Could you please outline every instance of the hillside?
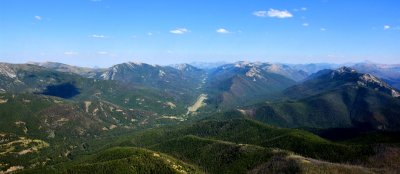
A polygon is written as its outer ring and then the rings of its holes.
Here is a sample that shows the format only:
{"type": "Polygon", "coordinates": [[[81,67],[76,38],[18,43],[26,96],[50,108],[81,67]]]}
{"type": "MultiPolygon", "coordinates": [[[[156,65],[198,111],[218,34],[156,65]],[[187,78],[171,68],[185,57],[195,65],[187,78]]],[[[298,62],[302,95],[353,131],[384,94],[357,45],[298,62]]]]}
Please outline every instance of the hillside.
{"type": "MultiPolygon", "coordinates": [[[[107,146],[83,156],[74,154],[72,161],[40,169],[32,170],[37,172],[50,171],[57,167],[61,171],[68,169],[68,171],[79,171],[83,173],[89,169],[97,170],[100,166],[104,171],[115,166],[119,169],[127,169],[131,165],[136,165],[146,164],[146,169],[158,163],[153,158],[166,158],[169,163],[178,164],[187,170],[191,168],[192,174],[196,171],[208,173],[280,173],[317,173],[321,171],[328,171],[332,173],[372,173],[378,169],[360,165],[376,154],[372,147],[368,145],[350,145],[332,142],[323,139],[308,132],[290,129],[284,129],[268,126],[258,122],[242,118],[238,112],[223,115],[215,116],[189,124],[171,127],[164,127],[127,134],[117,137],[113,137],[113,144],[108,141],[107,146]],[[121,158],[130,157],[132,153],[137,154],[135,148],[130,147],[138,147],[151,149],[149,158],[137,158],[127,165],[121,158]],[[346,165],[339,163],[332,163],[332,161],[346,163],[346,165]],[[164,154],[169,155],[176,159],[172,159],[164,154]]],[[[391,170],[390,166],[384,170],[391,170]]],[[[165,168],[158,165],[161,169],[165,168]]]]}
{"type": "Polygon", "coordinates": [[[177,160],[167,155],[145,149],[135,148],[125,148],[117,147],[105,150],[93,155],[85,156],[75,160],[74,162],[70,162],[58,165],[52,168],[47,168],[28,170],[20,173],[94,173],[104,174],[115,173],[166,173],[203,173],[195,167],[192,166],[177,160]]]}
{"type": "Polygon", "coordinates": [[[160,90],[171,95],[180,100],[186,102],[191,102],[195,100],[199,94],[199,90],[202,86],[202,82],[206,76],[205,71],[196,68],[189,65],[185,65],[177,68],[166,66],[151,65],[143,63],[128,62],[126,63],[115,65],[107,70],[101,74],[97,78],[105,80],[112,80],[119,81],[126,84],[137,85],[160,90]]]}
{"type": "Polygon", "coordinates": [[[209,74],[208,80],[206,88],[210,96],[208,103],[216,107],[224,109],[252,104],[260,101],[276,99],[276,98],[282,90],[296,83],[295,81],[279,73],[285,72],[277,66],[269,64],[262,64],[243,62],[236,62],[238,63],[220,66],[209,74]]]}
{"type": "Polygon", "coordinates": [[[351,67],[362,73],[367,73],[372,74],[380,78],[385,81],[392,86],[400,90],[400,65],[396,64],[393,65],[379,64],[367,62],[365,63],[361,63],[355,64],[355,65],[351,67]]]}
{"type": "Polygon", "coordinates": [[[390,130],[395,131],[399,130],[400,116],[399,110],[400,106],[399,92],[381,80],[372,75],[359,73],[352,69],[344,67],[336,70],[323,70],[311,76],[307,80],[300,84],[285,90],[285,95],[291,100],[273,103],[265,103],[245,111],[250,116],[258,120],[275,125],[286,127],[305,127],[328,128],[347,128],[352,127],[370,130],[390,130]]]}

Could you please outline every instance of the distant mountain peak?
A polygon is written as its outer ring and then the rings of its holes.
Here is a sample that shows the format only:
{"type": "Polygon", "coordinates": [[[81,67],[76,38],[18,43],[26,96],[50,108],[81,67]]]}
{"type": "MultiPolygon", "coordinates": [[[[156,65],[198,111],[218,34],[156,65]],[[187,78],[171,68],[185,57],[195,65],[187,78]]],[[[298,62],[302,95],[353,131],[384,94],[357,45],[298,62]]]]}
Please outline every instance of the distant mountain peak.
{"type": "Polygon", "coordinates": [[[357,82],[358,85],[367,87],[371,87],[377,90],[381,90],[386,91],[394,97],[400,97],[400,93],[397,91],[392,87],[385,82],[370,74],[362,74],[357,82]]]}
{"type": "Polygon", "coordinates": [[[139,65],[140,66],[144,64],[145,63],[134,61],[130,61],[128,62],[127,63],[127,64],[134,65],[139,65]]]}
{"type": "Polygon", "coordinates": [[[234,62],[234,67],[241,68],[247,67],[251,67],[258,66],[264,64],[261,62],[255,62],[243,61],[239,61],[235,63],[234,62]]]}
{"type": "MultiPolygon", "coordinates": [[[[352,79],[357,78],[356,75],[357,77],[359,73],[355,70],[349,67],[344,66],[335,70],[331,70],[330,72],[332,73],[330,75],[331,79],[338,79],[347,78],[345,79],[349,78],[352,79]]],[[[319,72],[326,72],[323,70],[321,71],[319,72]]]]}
{"type": "Polygon", "coordinates": [[[317,73],[316,74],[313,78],[322,79],[328,83],[335,81],[342,81],[342,83],[351,84],[356,85],[360,87],[365,87],[391,95],[393,97],[399,97],[400,95],[400,94],[396,89],[392,87],[384,81],[377,77],[368,73],[360,73],[354,69],[349,67],[342,67],[335,70],[322,70],[317,73]]]}
{"type": "Polygon", "coordinates": [[[182,71],[186,71],[199,70],[199,69],[191,65],[186,63],[181,63],[183,64],[175,64],[170,66],[178,70],[182,71]]]}
{"type": "Polygon", "coordinates": [[[349,67],[344,66],[342,67],[337,69],[336,72],[341,74],[346,73],[356,73],[356,70],[349,67]]]}

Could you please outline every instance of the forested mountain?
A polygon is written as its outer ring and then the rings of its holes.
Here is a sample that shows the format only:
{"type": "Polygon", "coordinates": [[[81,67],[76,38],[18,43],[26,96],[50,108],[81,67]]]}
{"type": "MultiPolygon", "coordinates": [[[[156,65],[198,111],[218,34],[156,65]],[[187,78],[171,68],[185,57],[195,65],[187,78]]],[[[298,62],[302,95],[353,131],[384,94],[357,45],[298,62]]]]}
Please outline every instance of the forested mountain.
{"type": "Polygon", "coordinates": [[[188,64],[165,66],[129,62],[102,69],[84,68],[56,63],[0,64],[0,171],[16,171],[24,173],[149,173],[316,173],[327,171],[334,173],[385,173],[399,170],[398,158],[400,154],[398,133],[400,125],[400,104],[399,91],[373,74],[363,73],[348,67],[322,70],[315,73],[311,73],[291,65],[265,63],[238,62],[209,69],[200,69],[188,64]],[[350,130],[352,136],[342,135],[345,130],[350,130]]]}

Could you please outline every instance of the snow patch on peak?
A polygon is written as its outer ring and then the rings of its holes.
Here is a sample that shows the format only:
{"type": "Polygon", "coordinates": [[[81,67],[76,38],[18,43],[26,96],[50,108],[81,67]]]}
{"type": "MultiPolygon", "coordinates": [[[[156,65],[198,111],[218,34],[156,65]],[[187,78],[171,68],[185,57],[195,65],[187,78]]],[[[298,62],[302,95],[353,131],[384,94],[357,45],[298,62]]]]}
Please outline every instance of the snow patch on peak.
{"type": "Polygon", "coordinates": [[[233,65],[238,68],[242,68],[248,66],[253,66],[250,62],[244,61],[241,61],[237,62],[233,65]]]}
{"type": "Polygon", "coordinates": [[[254,67],[253,67],[248,71],[246,72],[246,76],[249,77],[253,77],[262,78],[262,77],[259,73],[261,72],[254,67]]]}
{"type": "Polygon", "coordinates": [[[342,67],[336,70],[336,72],[340,74],[347,73],[354,73],[357,71],[351,68],[347,67],[343,66],[345,67],[342,67]]]}
{"type": "Polygon", "coordinates": [[[400,97],[400,93],[393,89],[391,91],[392,97],[396,97],[394,98],[399,97],[400,97]]]}
{"type": "Polygon", "coordinates": [[[383,84],[383,82],[374,76],[369,74],[362,74],[364,75],[360,76],[360,80],[364,81],[365,82],[373,83],[378,84],[381,86],[383,86],[386,84],[383,84]]]}
{"type": "Polygon", "coordinates": [[[140,62],[131,61],[127,63],[131,65],[132,66],[136,66],[134,65],[139,66],[143,65],[143,63],[141,62],[140,62]]]}
{"type": "MultiPolygon", "coordinates": [[[[126,62],[128,63],[124,63],[120,65],[124,65],[131,69],[135,68],[135,66],[140,66],[144,64],[140,62],[126,62]]],[[[117,65],[115,66],[113,67],[115,67],[119,66],[117,65]]]]}
{"type": "Polygon", "coordinates": [[[162,70],[159,70],[159,77],[164,77],[166,73],[162,70]]]}
{"type": "Polygon", "coordinates": [[[174,68],[179,70],[182,71],[187,71],[191,70],[192,66],[191,68],[191,65],[184,63],[183,64],[179,64],[173,65],[174,68]]]}
{"type": "Polygon", "coordinates": [[[331,74],[331,79],[333,79],[337,77],[345,76],[351,74],[353,75],[357,73],[357,71],[351,68],[347,67],[343,66],[345,67],[342,67],[338,69],[332,71],[331,74]]]}
{"type": "Polygon", "coordinates": [[[100,76],[102,79],[107,80],[114,80],[115,75],[118,71],[118,67],[120,66],[113,66],[111,69],[105,72],[101,75],[100,76]]]}
{"type": "Polygon", "coordinates": [[[235,63],[234,64],[233,66],[237,68],[242,68],[253,67],[257,67],[261,68],[261,67],[266,65],[266,63],[258,62],[253,62],[243,61],[239,61],[235,63]]]}
{"type": "Polygon", "coordinates": [[[6,64],[0,64],[0,75],[2,75],[8,77],[12,79],[15,79],[17,77],[16,72],[12,69],[6,64]]]}

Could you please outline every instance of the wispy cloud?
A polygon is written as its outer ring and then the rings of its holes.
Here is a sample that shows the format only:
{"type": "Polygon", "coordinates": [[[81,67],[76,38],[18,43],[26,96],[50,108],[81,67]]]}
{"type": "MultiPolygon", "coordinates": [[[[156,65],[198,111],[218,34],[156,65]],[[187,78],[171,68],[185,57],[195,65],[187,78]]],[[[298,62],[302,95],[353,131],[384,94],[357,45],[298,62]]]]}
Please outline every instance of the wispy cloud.
{"type": "Polygon", "coordinates": [[[320,31],[324,31],[323,32],[327,30],[326,28],[320,28],[320,31]]]}
{"type": "Polygon", "coordinates": [[[252,13],[254,14],[253,15],[260,17],[266,17],[267,13],[267,11],[256,11],[252,13]]]}
{"type": "Polygon", "coordinates": [[[33,17],[37,20],[42,20],[42,17],[37,15],[33,17]]]}
{"type": "Polygon", "coordinates": [[[94,34],[90,36],[93,38],[105,38],[105,36],[103,35],[94,34]]]}
{"type": "Polygon", "coordinates": [[[171,30],[170,33],[175,34],[184,34],[190,32],[188,29],[184,28],[176,28],[178,29],[171,30]]]}
{"type": "Polygon", "coordinates": [[[100,51],[98,52],[97,53],[97,54],[102,55],[108,55],[109,53],[105,51],[100,51]]]}
{"type": "Polygon", "coordinates": [[[63,55],[77,55],[80,53],[73,51],[68,51],[63,53],[65,54],[63,55]]]}
{"type": "Polygon", "coordinates": [[[304,23],[302,24],[304,27],[308,27],[309,25],[309,23],[304,23]]]}
{"type": "Polygon", "coordinates": [[[148,36],[152,36],[154,34],[152,32],[148,32],[147,34],[148,36]]]}
{"type": "Polygon", "coordinates": [[[90,0],[93,2],[101,2],[103,0],[90,0]]]}
{"type": "Polygon", "coordinates": [[[264,17],[281,18],[289,18],[293,17],[293,13],[292,15],[289,11],[285,10],[280,10],[272,9],[272,8],[267,11],[257,11],[253,12],[253,16],[254,15],[258,17],[264,17]]]}
{"type": "Polygon", "coordinates": [[[297,8],[292,11],[298,12],[305,11],[309,10],[305,7],[301,7],[303,8],[298,8],[300,9],[297,8]]]}
{"type": "Polygon", "coordinates": [[[226,29],[222,28],[220,28],[215,31],[218,33],[223,34],[227,34],[232,33],[226,29]]]}
{"type": "Polygon", "coordinates": [[[384,30],[388,30],[392,27],[388,25],[384,25],[383,29],[384,27],[384,30]]]}

